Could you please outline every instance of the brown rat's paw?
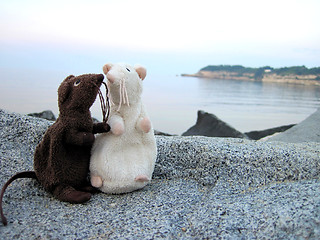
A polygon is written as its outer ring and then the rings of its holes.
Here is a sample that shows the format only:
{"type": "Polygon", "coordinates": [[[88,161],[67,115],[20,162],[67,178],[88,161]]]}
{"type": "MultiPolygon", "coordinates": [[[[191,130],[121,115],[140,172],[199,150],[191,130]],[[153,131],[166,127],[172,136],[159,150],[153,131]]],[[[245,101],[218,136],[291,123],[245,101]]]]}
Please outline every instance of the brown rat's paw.
{"type": "Polygon", "coordinates": [[[94,134],[90,133],[84,133],[83,136],[83,145],[87,146],[88,145],[92,145],[94,142],[95,138],[94,134]]]}
{"type": "Polygon", "coordinates": [[[91,186],[85,186],[80,188],[79,190],[84,192],[88,192],[92,194],[101,192],[100,190],[90,185],[91,186]]]}
{"type": "Polygon", "coordinates": [[[72,191],[74,192],[70,192],[69,196],[68,196],[70,200],[69,202],[74,203],[84,203],[90,200],[92,195],[92,194],[88,192],[76,191],[72,191]]]}
{"type": "Polygon", "coordinates": [[[110,131],[110,126],[106,123],[100,122],[102,123],[98,123],[94,124],[93,129],[93,134],[100,133],[102,133],[110,131]]]}
{"type": "Polygon", "coordinates": [[[105,123],[103,124],[105,132],[109,132],[111,128],[110,128],[109,124],[105,123]]]}
{"type": "Polygon", "coordinates": [[[61,201],[73,203],[82,203],[86,202],[91,199],[91,193],[79,191],[75,190],[73,187],[65,185],[58,185],[54,191],[53,193],[55,197],[61,201]]]}

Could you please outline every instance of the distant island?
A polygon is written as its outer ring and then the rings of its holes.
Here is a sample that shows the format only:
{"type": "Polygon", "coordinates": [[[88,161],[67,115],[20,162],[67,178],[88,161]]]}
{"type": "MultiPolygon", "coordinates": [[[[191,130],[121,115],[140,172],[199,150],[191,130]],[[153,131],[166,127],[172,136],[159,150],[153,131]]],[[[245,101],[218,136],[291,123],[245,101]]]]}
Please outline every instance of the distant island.
{"type": "Polygon", "coordinates": [[[210,65],[200,69],[196,74],[181,74],[181,76],[198,77],[203,78],[220,79],[239,80],[254,81],[271,82],[292,83],[299,84],[320,85],[320,67],[310,68],[303,66],[297,66],[278,68],[274,68],[267,66],[256,68],[245,67],[240,65],[210,65]]]}

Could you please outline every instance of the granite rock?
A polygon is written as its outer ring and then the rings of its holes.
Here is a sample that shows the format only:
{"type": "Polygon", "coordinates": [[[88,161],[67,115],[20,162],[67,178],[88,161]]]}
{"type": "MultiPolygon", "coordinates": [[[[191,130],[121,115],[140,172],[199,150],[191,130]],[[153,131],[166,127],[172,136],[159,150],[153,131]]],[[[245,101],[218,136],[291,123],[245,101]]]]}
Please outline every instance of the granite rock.
{"type": "Polygon", "coordinates": [[[32,116],[45,119],[52,121],[55,121],[56,119],[55,115],[54,114],[51,110],[47,110],[43,111],[39,113],[31,113],[27,115],[32,116]]]}
{"type": "Polygon", "coordinates": [[[212,114],[199,110],[197,114],[197,119],[196,124],[183,133],[182,136],[199,136],[218,137],[222,137],[243,138],[248,138],[246,135],[240,132],[225,122],[223,121],[213,114],[212,114]]]}
{"type": "Polygon", "coordinates": [[[255,140],[263,139],[264,138],[275,134],[283,132],[287,130],[296,125],[297,124],[290,124],[288,125],[284,125],[279,127],[271,128],[263,130],[255,131],[245,132],[245,133],[250,139],[255,140]]]}
{"type": "MultiPolygon", "coordinates": [[[[224,138],[214,138],[195,136],[186,137],[176,136],[157,136],[158,154],[153,181],[143,189],[127,194],[116,195],[96,194],[87,204],[75,205],[58,201],[34,180],[26,179],[17,180],[10,185],[5,194],[3,203],[4,211],[8,219],[8,227],[0,226],[0,239],[155,239],[159,238],[172,239],[320,239],[320,144],[313,142],[306,143],[258,142],[244,139],[224,138]]],[[[52,122],[0,110],[0,182],[2,186],[10,176],[19,171],[32,169],[34,148],[52,122]]]]}
{"type": "Polygon", "coordinates": [[[276,135],[268,140],[269,141],[278,141],[294,143],[303,142],[320,142],[320,107],[316,112],[311,115],[300,123],[287,130],[286,131],[276,135]]]}

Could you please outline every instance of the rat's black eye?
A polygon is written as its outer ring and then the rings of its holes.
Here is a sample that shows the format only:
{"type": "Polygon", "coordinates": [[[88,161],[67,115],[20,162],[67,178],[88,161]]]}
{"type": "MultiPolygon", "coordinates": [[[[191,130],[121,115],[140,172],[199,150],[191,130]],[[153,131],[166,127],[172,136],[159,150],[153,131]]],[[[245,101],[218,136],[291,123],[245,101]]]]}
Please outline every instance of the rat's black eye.
{"type": "Polygon", "coordinates": [[[78,80],[74,82],[74,86],[78,86],[81,82],[81,80],[78,80]]]}
{"type": "Polygon", "coordinates": [[[126,68],[127,71],[130,72],[130,69],[126,68]]]}

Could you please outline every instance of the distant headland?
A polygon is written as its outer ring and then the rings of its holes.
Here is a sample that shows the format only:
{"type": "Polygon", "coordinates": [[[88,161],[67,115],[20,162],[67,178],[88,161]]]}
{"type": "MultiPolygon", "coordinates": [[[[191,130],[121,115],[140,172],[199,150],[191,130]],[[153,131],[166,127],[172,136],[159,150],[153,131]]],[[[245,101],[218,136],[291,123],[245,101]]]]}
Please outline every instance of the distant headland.
{"type": "Polygon", "coordinates": [[[197,77],[204,78],[218,79],[239,80],[254,81],[271,82],[292,83],[297,84],[316,85],[320,85],[320,67],[310,68],[303,66],[297,66],[278,68],[274,68],[267,66],[256,68],[245,67],[240,65],[209,65],[199,70],[196,74],[181,74],[181,76],[197,77]]]}

